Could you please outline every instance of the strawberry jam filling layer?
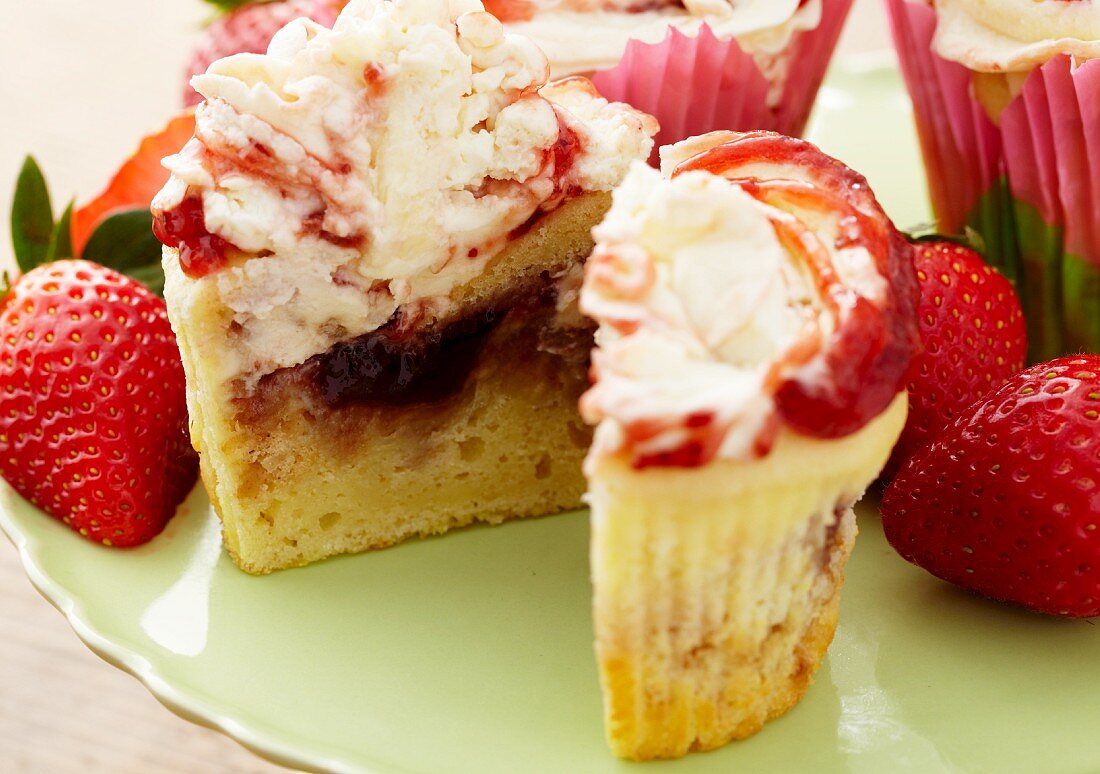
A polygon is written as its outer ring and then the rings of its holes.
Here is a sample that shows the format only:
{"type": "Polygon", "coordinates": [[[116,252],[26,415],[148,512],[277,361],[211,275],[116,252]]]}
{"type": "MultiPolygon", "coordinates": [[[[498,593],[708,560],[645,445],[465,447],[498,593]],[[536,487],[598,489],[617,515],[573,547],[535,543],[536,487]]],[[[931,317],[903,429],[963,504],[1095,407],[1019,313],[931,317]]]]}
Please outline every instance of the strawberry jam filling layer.
{"type": "Polygon", "coordinates": [[[636,168],[616,194],[614,207],[597,232],[597,247],[586,274],[581,307],[602,325],[593,359],[594,386],[581,402],[587,420],[599,424],[594,455],[627,453],[635,466],[695,467],[717,458],[766,456],[782,426],[809,437],[835,439],[855,433],[881,414],[904,388],[904,376],[918,344],[915,309],[918,291],[909,246],[879,207],[865,179],[806,142],[759,131],[750,134],[716,133],[663,149],[664,175],[636,168]]]}
{"type": "Polygon", "coordinates": [[[567,292],[568,284],[544,272],[520,286],[452,319],[424,326],[417,316],[406,311],[397,312],[389,322],[375,331],[339,344],[296,367],[261,379],[257,397],[262,401],[267,382],[286,380],[289,371],[304,376],[319,402],[332,408],[359,405],[386,407],[438,403],[462,391],[477,366],[488,341],[503,324],[527,331],[534,339],[533,348],[547,355],[562,358],[582,369],[591,348],[592,327],[588,321],[561,316],[558,309],[561,293],[567,292]]]}

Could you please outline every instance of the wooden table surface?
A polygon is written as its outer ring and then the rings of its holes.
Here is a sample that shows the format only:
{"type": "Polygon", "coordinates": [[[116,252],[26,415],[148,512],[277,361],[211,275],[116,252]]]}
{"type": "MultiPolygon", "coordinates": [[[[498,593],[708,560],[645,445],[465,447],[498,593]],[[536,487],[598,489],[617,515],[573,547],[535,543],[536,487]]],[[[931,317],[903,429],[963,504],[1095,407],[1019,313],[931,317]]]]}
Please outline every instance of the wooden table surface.
{"type": "MultiPolygon", "coordinates": [[[[207,12],[200,0],[99,0],[90,4],[67,0],[0,0],[0,29],[6,30],[0,53],[0,159],[0,212],[6,213],[4,234],[0,239],[0,265],[11,265],[11,248],[5,233],[11,188],[24,154],[33,152],[46,173],[58,208],[73,195],[85,200],[99,190],[144,133],[161,125],[178,106],[182,68],[188,47],[207,12]]],[[[36,593],[24,575],[15,549],[0,539],[0,772],[75,772],[270,772],[279,770],[215,732],[189,724],[160,706],[136,680],[104,663],[83,646],[60,615],[36,593]]],[[[858,0],[842,50],[851,51],[877,48],[887,44],[879,0],[858,0]]]]}

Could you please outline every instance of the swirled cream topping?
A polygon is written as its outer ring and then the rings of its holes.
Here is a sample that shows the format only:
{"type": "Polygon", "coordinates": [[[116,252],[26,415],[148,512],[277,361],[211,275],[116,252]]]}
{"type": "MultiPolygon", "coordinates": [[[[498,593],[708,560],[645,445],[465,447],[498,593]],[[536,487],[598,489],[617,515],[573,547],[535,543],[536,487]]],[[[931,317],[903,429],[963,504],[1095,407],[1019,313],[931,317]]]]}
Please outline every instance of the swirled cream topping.
{"type": "Polygon", "coordinates": [[[1100,5],[1092,0],[933,0],[939,19],[933,46],[938,55],[980,72],[1026,72],[1060,54],[1067,54],[1083,60],[1100,57],[1100,5]]]}
{"type": "Polygon", "coordinates": [[[587,264],[580,309],[600,323],[593,359],[594,384],[580,402],[584,419],[598,426],[590,458],[626,453],[635,466],[697,466],[715,458],[742,458],[767,454],[781,422],[813,436],[838,437],[855,431],[900,393],[915,330],[911,297],[897,318],[889,269],[893,228],[870,197],[863,180],[807,144],[774,135],[717,133],[662,150],[664,174],[637,163],[614,194],[612,210],[595,232],[597,247],[587,264]],[[859,389],[871,392],[877,382],[883,388],[870,406],[859,389]],[[835,396],[863,382],[841,402],[835,396]],[[747,137],[743,146],[722,143],[747,137]]]}
{"type": "Polygon", "coordinates": [[[753,53],[770,76],[777,69],[771,59],[784,48],[796,32],[817,28],[821,18],[821,0],[643,0],[490,0],[487,7],[507,22],[508,29],[531,38],[548,56],[553,77],[592,72],[614,66],[621,59],[631,39],[653,44],[664,39],[671,26],[686,34],[695,36],[704,23],[721,39],[735,38],[746,51],[753,53]]]}
{"type": "Polygon", "coordinates": [[[475,0],[351,0],[331,30],[302,18],[279,32],[266,55],[241,54],[221,60],[192,82],[207,101],[198,108],[196,136],[180,154],[165,161],[173,176],[154,204],[158,236],[179,252],[178,261],[192,282],[215,283],[223,303],[233,311],[242,350],[241,370],[254,375],[297,364],[338,342],[372,331],[389,320],[398,309],[414,303],[421,318],[448,313],[450,291],[477,276],[508,241],[510,232],[571,196],[616,186],[633,160],[648,156],[657,124],[626,105],[607,103],[581,78],[563,82],[540,94],[547,81],[547,60],[532,42],[510,33],[475,0]]]}

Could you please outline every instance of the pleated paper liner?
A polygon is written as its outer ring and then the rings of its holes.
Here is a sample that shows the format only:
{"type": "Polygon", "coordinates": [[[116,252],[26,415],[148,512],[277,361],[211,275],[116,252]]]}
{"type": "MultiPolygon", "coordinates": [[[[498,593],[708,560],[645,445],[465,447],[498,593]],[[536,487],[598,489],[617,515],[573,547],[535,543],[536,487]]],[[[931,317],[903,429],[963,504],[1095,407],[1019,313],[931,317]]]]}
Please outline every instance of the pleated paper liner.
{"type": "Polygon", "coordinates": [[[975,96],[974,74],[963,65],[939,58],[931,48],[936,22],[935,9],[920,1],[886,0],[900,63],[912,99],[935,213],[942,231],[956,234],[969,225],[984,237],[988,259],[1016,283],[1029,322],[1030,358],[1039,362],[1066,353],[1100,350],[1100,102],[1100,60],[1079,65],[1066,55],[1058,57],[1032,72],[995,121],[975,96]]]}
{"type": "Polygon", "coordinates": [[[598,90],[610,100],[626,102],[656,117],[661,125],[657,147],[718,129],[739,130],[766,129],[797,136],[803,131],[853,0],[823,0],[822,21],[815,29],[796,33],[785,49],[776,55],[768,70],[786,74],[779,86],[772,85],[753,56],[743,50],[735,39],[721,40],[704,24],[697,35],[688,36],[671,27],[664,41],[653,45],[631,40],[620,63],[591,77],[598,90]]]}

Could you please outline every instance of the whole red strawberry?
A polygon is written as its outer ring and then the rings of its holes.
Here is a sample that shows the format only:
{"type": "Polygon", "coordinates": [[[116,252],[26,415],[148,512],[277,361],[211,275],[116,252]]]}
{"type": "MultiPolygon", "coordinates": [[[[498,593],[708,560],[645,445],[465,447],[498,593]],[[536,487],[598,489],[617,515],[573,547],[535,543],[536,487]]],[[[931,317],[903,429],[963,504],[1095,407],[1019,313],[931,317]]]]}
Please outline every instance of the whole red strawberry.
{"type": "Polygon", "coordinates": [[[0,474],[25,498],[91,540],[107,545],[132,546],[148,541],[162,530],[197,479],[197,459],[188,442],[184,378],[180,359],[163,301],[137,282],[99,265],[79,259],[48,263],[25,274],[0,302],[0,474]]]}
{"type": "Polygon", "coordinates": [[[887,538],[905,559],[948,581],[993,598],[1013,602],[1043,613],[1077,617],[1100,616],[1100,355],[1082,355],[1042,364],[1016,375],[972,406],[928,448],[913,457],[887,489],[883,501],[883,524],[887,538]]]}
{"type": "Polygon", "coordinates": [[[923,351],[913,360],[908,379],[910,411],[908,421],[883,476],[888,480],[912,455],[929,444],[971,404],[1024,367],[1027,347],[1026,326],[1020,303],[1010,281],[983,261],[978,253],[962,244],[942,241],[914,244],[914,262],[922,293],[918,311],[923,351]]]}
{"type": "Polygon", "coordinates": [[[213,22],[204,32],[187,65],[184,87],[184,106],[195,105],[202,101],[202,97],[189,84],[192,75],[205,73],[210,64],[219,59],[238,53],[264,53],[276,33],[294,19],[305,17],[331,28],[346,0],[277,0],[273,2],[258,1],[241,3],[234,0],[214,0],[213,4],[221,8],[232,8],[231,12],[213,22]]]}

